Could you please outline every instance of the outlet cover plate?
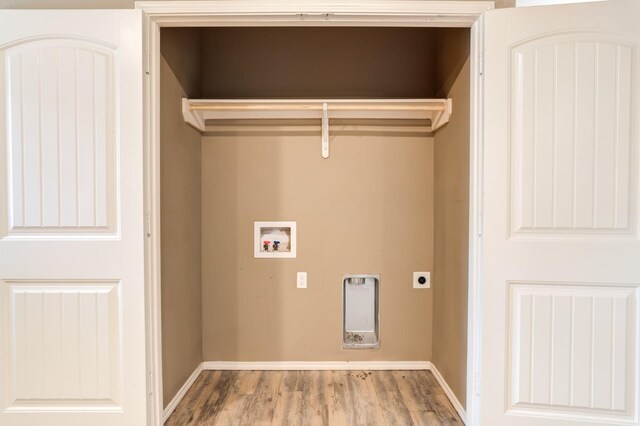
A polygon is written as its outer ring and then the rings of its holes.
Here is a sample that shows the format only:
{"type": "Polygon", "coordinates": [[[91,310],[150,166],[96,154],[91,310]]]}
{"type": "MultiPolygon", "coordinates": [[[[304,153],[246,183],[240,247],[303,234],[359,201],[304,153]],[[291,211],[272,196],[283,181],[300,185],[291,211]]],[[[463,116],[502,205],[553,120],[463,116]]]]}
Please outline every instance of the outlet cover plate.
{"type": "Polygon", "coordinates": [[[297,281],[296,279],[297,288],[307,288],[307,273],[305,272],[297,272],[297,281]]]}
{"type": "Polygon", "coordinates": [[[414,272],[413,275],[413,288],[418,289],[423,289],[430,288],[430,272],[414,272]],[[424,278],[424,283],[420,282],[420,278],[424,278]]]}

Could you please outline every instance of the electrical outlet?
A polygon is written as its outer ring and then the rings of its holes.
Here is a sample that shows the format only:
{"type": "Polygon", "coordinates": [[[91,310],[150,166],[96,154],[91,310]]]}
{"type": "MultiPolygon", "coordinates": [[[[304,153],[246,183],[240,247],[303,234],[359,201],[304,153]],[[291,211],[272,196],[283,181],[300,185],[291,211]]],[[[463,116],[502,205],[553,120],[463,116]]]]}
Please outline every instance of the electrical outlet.
{"type": "Polygon", "coordinates": [[[430,288],[430,272],[414,272],[413,275],[413,288],[420,289],[430,288]]]}
{"type": "Polygon", "coordinates": [[[296,284],[297,282],[297,288],[307,288],[307,273],[305,272],[297,272],[297,279],[296,284]]]}

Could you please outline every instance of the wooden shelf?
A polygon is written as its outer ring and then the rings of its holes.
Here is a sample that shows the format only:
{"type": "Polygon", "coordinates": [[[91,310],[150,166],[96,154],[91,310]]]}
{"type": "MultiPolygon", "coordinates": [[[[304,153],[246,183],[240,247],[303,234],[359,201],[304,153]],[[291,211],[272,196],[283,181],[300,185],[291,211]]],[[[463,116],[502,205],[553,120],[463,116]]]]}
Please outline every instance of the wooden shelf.
{"type": "Polygon", "coordinates": [[[406,128],[408,132],[416,129],[415,120],[421,120],[419,127],[427,132],[435,132],[449,121],[452,110],[452,99],[365,99],[361,100],[345,99],[321,100],[215,100],[182,98],[182,111],[185,122],[202,132],[211,132],[219,129],[215,121],[228,120],[280,120],[313,119],[321,120],[322,138],[322,154],[325,159],[329,156],[329,128],[331,119],[352,120],[395,120],[394,131],[406,128]]]}

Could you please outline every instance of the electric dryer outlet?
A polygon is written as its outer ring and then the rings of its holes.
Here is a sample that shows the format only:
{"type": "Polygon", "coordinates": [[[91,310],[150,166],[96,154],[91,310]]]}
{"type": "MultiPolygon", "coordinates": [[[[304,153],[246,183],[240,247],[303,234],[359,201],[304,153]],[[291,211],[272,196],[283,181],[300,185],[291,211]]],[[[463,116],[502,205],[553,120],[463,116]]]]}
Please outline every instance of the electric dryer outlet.
{"type": "Polygon", "coordinates": [[[421,289],[430,288],[430,272],[414,272],[413,275],[413,288],[417,289],[421,289]]]}

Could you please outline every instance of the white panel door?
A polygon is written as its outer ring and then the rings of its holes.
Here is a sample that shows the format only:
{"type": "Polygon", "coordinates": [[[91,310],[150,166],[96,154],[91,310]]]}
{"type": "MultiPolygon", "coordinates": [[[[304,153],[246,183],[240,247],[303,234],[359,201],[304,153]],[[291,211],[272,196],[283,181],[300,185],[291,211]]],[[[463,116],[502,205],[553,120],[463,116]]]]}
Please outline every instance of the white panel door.
{"type": "Polygon", "coordinates": [[[483,338],[481,392],[481,424],[490,426],[519,425],[638,424],[639,395],[638,364],[640,280],[640,247],[638,221],[640,98],[640,0],[623,0],[585,4],[490,11],[485,19],[484,126],[483,338]]]}
{"type": "Polygon", "coordinates": [[[142,77],[141,15],[139,11],[0,11],[0,424],[13,426],[144,425],[146,421],[144,303],[142,77]]]}

